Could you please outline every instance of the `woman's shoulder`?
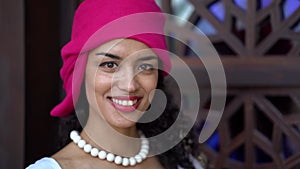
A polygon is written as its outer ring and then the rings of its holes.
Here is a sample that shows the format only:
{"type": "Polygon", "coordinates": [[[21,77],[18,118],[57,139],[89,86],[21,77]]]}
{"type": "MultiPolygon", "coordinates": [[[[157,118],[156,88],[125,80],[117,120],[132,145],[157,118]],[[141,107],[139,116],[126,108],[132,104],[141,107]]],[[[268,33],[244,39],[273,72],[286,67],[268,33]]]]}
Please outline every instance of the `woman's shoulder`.
{"type": "MultiPolygon", "coordinates": [[[[69,144],[54,154],[50,157],[45,157],[37,161],[33,164],[29,165],[26,169],[61,169],[67,167],[74,166],[70,164],[74,164],[71,162],[77,161],[77,155],[73,150],[72,152],[72,144],[69,144]],[[72,154],[72,156],[69,155],[72,154]],[[74,160],[75,158],[76,160],[74,160]]],[[[74,167],[70,167],[72,168],[74,167]]]]}
{"type": "Polygon", "coordinates": [[[52,158],[48,157],[45,157],[37,161],[33,164],[29,165],[26,169],[62,169],[56,160],[52,158]]]}

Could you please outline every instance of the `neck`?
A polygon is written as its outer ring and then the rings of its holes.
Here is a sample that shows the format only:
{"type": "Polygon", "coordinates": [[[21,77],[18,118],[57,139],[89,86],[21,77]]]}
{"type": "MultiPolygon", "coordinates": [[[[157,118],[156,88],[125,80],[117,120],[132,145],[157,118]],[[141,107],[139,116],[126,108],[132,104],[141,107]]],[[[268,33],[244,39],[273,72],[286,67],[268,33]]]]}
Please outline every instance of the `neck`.
{"type": "Polygon", "coordinates": [[[140,148],[140,139],[135,139],[140,137],[139,136],[136,128],[136,126],[134,126],[127,128],[114,128],[110,126],[107,122],[100,117],[100,115],[93,113],[90,112],[90,116],[89,117],[86,125],[84,128],[82,134],[81,132],[81,137],[85,139],[88,143],[97,148],[101,150],[102,149],[113,153],[117,155],[126,156],[132,156],[136,154],[139,150],[140,148]]]}

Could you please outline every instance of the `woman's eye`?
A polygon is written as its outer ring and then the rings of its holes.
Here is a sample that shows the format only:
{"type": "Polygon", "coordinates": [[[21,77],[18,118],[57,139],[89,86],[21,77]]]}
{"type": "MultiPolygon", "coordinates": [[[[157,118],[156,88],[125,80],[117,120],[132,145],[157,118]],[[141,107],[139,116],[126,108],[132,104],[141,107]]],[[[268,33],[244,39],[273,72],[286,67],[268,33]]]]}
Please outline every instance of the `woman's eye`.
{"type": "Polygon", "coordinates": [[[141,64],[138,68],[139,71],[149,71],[154,69],[154,66],[150,64],[141,64]]]}
{"type": "Polygon", "coordinates": [[[115,70],[118,66],[118,64],[114,62],[104,62],[100,64],[99,67],[104,68],[102,69],[112,71],[115,70]]]}

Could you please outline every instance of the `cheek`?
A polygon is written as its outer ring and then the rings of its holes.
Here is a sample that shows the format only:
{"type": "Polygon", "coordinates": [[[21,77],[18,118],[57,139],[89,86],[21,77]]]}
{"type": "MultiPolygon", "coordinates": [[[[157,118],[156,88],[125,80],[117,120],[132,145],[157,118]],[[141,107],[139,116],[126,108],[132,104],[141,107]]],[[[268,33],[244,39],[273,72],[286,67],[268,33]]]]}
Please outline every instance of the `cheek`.
{"type": "Polygon", "coordinates": [[[149,95],[152,91],[156,89],[157,85],[157,77],[156,75],[154,76],[142,79],[141,82],[144,90],[146,91],[147,95],[149,95]]]}
{"type": "Polygon", "coordinates": [[[95,89],[95,93],[96,91],[97,95],[99,94],[103,94],[103,95],[111,89],[112,83],[112,78],[108,76],[102,75],[97,75],[95,78],[94,83],[95,89]]]}
{"type": "Polygon", "coordinates": [[[90,104],[96,104],[98,101],[99,103],[99,98],[104,97],[105,93],[109,91],[111,87],[111,78],[100,74],[94,74],[92,75],[86,75],[85,83],[86,89],[86,93],[88,100],[90,104]]]}

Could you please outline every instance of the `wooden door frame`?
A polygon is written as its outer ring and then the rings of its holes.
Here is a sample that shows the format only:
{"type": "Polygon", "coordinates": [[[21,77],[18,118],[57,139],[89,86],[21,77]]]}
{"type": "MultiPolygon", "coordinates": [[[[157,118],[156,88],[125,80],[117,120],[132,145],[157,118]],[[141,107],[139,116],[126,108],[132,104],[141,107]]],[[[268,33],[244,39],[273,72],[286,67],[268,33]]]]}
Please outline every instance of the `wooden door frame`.
{"type": "Polygon", "coordinates": [[[0,49],[1,53],[0,60],[0,82],[1,80],[0,91],[1,95],[0,104],[1,109],[0,116],[0,168],[24,168],[24,140],[25,132],[24,128],[25,110],[25,44],[24,1],[20,0],[12,0],[10,1],[1,1],[0,10],[0,49]]]}

